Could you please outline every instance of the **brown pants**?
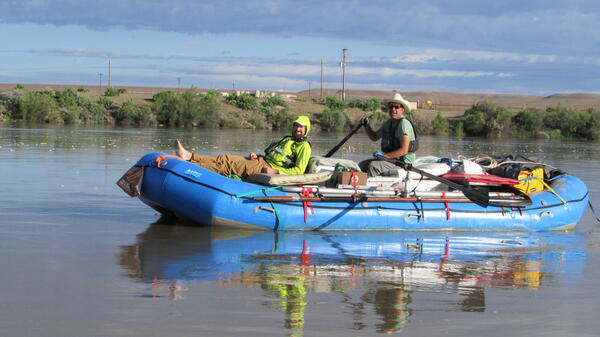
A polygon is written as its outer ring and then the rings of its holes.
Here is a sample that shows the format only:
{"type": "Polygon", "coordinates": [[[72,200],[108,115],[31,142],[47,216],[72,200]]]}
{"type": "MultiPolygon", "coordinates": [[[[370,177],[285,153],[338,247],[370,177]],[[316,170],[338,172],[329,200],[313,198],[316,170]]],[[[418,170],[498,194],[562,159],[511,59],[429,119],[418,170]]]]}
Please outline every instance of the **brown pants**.
{"type": "Polygon", "coordinates": [[[216,157],[192,154],[190,161],[195,164],[222,175],[228,176],[234,174],[243,177],[253,174],[261,173],[263,167],[268,166],[268,165],[262,157],[257,157],[259,159],[251,160],[244,157],[227,154],[223,154],[216,157]]]}

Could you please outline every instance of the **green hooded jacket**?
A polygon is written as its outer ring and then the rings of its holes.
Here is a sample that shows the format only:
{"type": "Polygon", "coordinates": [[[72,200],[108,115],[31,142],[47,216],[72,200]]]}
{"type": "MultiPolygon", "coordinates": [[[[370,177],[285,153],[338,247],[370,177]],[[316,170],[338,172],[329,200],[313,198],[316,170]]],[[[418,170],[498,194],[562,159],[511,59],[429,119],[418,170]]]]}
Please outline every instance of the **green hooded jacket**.
{"type": "Polygon", "coordinates": [[[301,140],[296,140],[290,136],[283,137],[281,140],[270,145],[265,152],[265,161],[273,168],[278,170],[280,174],[291,175],[304,174],[308,165],[311,155],[311,145],[306,139],[310,131],[310,119],[306,116],[298,116],[293,123],[297,123],[306,127],[306,132],[304,136],[301,140]]]}

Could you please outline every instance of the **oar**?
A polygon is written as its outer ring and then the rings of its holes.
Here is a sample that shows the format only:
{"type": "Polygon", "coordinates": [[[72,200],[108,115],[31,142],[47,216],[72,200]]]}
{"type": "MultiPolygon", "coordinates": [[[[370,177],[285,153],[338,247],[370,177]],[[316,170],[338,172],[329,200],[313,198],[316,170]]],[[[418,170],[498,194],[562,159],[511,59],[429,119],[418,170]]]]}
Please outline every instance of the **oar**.
{"type": "MultiPolygon", "coordinates": [[[[473,203],[472,199],[464,198],[432,198],[402,197],[376,197],[361,195],[355,196],[316,196],[312,197],[294,196],[278,196],[254,197],[248,198],[254,201],[265,202],[331,202],[349,203],[370,202],[408,202],[413,203],[417,202],[428,203],[473,203]]],[[[489,205],[501,207],[526,207],[532,204],[531,200],[525,196],[514,196],[510,197],[506,197],[494,198],[489,200],[489,205]]]]}
{"type": "Polygon", "coordinates": [[[382,156],[377,156],[376,159],[385,161],[390,162],[408,171],[412,171],[436,181],[446,185],[452,188],[460,191],[470,200],[474,203],[483,207],[487,207],[490,201],[489,199],[489,195],[465,186],[456,183],[451,181],[429,173],[414,167],[411,165],[395,159],[386,158],[382,156]]]}
{"type": "Polygon", "coordinates": [[[407,202],[440,203],[444,202],[459,203],[471,203],[471,200],[464,198],[427,198],[405,197],[373,197],[361,195],[356,196],[316,196],[312,197],[310,196],[306,197],[300,196],[278,196],[256,197],[249,198],[252,200],[263,202],[304,202],[308,201],[313,202],[344,202],[348,203],[371,202],[407,202]]]}
{"type": "Polygon", "coordinates": [[[350,132],[347,136],[346,136],[333,148],[327,153],[324,157],[328,158],[332,156],[346,141],[362,127],[362,123],[359,122],[350,132]]]}

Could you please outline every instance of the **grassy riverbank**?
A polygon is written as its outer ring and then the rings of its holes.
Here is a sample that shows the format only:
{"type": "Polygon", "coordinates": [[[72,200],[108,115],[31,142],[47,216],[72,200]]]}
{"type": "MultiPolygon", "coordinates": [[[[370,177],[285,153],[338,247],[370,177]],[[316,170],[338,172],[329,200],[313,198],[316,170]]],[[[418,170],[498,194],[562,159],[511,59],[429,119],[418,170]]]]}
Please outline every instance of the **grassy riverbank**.
{"type": "MultiPolygon", "coordinates": [[[[346,129],[356,123],[362,116],[371,115],[376,124],[386,118],[386,114],[380,111],[383,100],[390,96],[388,92],[348,90],[346,102],[335,97],[340,93],[335,90],[324,90],[321,97],[320,90],[290,93],[244,93],[223,90],[180,89],[132,87],[112,88],[89,86],[0,85],[0,122],[29,122],[59,124],[86,124],[182,127],[213,127],[267,129],[285,128],[296,115],[309,115],[317,128],[325,131],[346,129]]],[[[566,138],[597,140],[600,133],[600,95],[588,94],[564,94],[545,97],[526,95],[494,95],[427,92],[403,92],[405,98],[418,103],[418,109],[412,112],[409,116],[421,134],[448,134],[491,137],[521,137],[566,138]]]]}

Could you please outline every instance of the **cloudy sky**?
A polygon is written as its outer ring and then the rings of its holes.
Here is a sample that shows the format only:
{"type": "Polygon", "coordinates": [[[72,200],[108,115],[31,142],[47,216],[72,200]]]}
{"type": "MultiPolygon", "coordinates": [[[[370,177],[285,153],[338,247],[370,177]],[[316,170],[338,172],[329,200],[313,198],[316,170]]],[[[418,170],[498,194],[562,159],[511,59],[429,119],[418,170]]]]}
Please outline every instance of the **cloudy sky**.
{"type": "Polygon", "coordinates": [[[346,89],[415,91],[419,90],[485,93],[511,93],[545,95],[570,92],[600,92],[600,2],[593,0],[420,0],[366,0],[244,0],[1,0],[0,5],[0,82],[10,83],[107,84],[109,59],[111,66],[111,85],[116,86],[149,86],[254,89],[297,91],[320,87],[321,59],[324,65],[324,88],[340,88],[342,80],[340,65],[342,49],[347,48],[346,89]]]}

